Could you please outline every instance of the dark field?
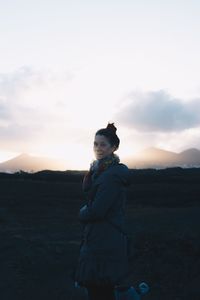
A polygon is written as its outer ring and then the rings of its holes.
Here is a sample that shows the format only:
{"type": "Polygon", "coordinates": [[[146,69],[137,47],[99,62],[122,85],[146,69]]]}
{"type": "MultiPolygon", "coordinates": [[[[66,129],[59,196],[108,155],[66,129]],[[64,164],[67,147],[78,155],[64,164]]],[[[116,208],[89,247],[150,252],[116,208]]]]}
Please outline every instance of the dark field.
{"type": "MultiPolygon", "coordinates": [[[[77,219],[79,209],[83,202],[83,194],[81,188],[83,173],[79,172],[56,172],[45,171],[33,174],[21,173],[11,174],[0,174],[0,300],[22,300],[29,299],[68,300],[83,299],[73,287],[72,273],[78,258],[81,235],[81,227],[77,219]]],[[[200,300],[200,169],[188,169],[174,168],[159,171],[153,170],[132,170],[132,184],[128,190],[126,210],[128,230],[133,239],[134,251],[131,266],[132,272],[130,276],[134,287],[141,281],[145,281],[151,286],[151,292],[143,299],[156,300],[200,300]]]]}

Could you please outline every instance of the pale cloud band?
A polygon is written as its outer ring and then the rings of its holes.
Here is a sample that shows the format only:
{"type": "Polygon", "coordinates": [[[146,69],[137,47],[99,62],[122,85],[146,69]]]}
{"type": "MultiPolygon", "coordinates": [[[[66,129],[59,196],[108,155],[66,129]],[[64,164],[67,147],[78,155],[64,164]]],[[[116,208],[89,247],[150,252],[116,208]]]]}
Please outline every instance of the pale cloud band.
{"type": "Polygon", "coordinates": [[[200,99],[192,99],[186,102],[180,99],[175,98],[168,93],[164,90],[158,90],[160,91],[140,92],[133,92],[125,99],[125,103],[116,114],[115,116],[118,121],[128,127],[141,132],[174,132],[199,127],[200,125],[200,99]]]}
{"type": "Polygon", "coordinates": [[[76,128],[70,128],[71,113],[69,105],[70,100],[66,92],[69,82],[73,79],[73,75],[69,72],[57,74],[54,72],[37,71],[29,67],[22,67],[15,71],[0,75],[0,150],[4,149],[9,151],[24,152],[35,152],[42,148],[46,150],[52,146],[60,145],[62,143],[70,142],[73,136],[76,136],[77,132],[76,128]]]}

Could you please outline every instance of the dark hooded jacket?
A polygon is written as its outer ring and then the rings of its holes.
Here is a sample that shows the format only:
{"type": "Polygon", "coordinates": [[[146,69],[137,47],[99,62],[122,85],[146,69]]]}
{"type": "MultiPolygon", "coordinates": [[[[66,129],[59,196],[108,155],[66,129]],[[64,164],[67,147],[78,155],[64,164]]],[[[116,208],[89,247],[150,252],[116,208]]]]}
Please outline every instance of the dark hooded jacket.
{"type": "Polygon", "coordinates": [[[110,283],[114,285],[121,283],[128,269],[127,242],[126,235],[121,232],[126,232],[125,214],[126,192],[127,187],[130,183],[130,173],[127,166],[118,162],[117,164],[112,165],[98,176],[93,182],[88,196],[93,198],[84,206],[80,209],[78,218],[83,225],[83,235],[77,267],[75,276],[75,280],[81,285],[86,286],[90,284],[105,284],[110,283]]]}

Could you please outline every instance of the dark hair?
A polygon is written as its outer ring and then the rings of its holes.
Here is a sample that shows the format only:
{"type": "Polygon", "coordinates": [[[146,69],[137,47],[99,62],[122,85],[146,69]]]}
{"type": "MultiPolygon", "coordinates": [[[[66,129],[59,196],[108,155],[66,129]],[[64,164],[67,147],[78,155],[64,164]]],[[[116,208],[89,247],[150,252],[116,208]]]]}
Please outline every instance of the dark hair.
{"type": "Polygon", "coordinates": [[[96,133],[95,135],[102,135],[106,137],[111,145],[112,146],[116,146],[118,148],[120,143],[120,139],[118,137],[116,133],[117,129],[114,125],[114,123],[108,123],[108,124],[106,128],[99,129],[96,133]]]}

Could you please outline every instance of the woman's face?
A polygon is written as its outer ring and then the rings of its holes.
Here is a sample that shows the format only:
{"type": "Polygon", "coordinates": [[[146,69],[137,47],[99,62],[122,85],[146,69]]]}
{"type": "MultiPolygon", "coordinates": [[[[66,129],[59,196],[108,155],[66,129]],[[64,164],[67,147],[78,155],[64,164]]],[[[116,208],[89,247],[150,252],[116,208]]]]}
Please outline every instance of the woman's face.
{"type": "Polygon", "coordinates": [[[107,138],[103,135],[96,135],[94,140],[94,144],[93,148],[96,158],[97,159],[101,159],[111,154],[116,150],[116,146],[111,146],[107,138]]]}

